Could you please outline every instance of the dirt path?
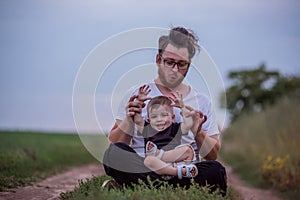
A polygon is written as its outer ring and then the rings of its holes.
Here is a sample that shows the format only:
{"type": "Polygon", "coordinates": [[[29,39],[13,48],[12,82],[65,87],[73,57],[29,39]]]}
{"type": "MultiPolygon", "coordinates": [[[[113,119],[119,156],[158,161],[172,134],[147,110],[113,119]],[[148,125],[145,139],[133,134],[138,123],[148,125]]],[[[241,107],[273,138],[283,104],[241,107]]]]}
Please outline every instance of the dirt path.
{"type": "Polygon", "coordinates": [[[240,193],[241,197],[245,200],[281,200],[273,191],[269,190],[265,190],[257,188],[252,187],[247,184],[239,178],[239,177],[230,166],[226,165],[225,163],[221,161],[221,163],[225,166],[227,174],[228,180],[228,186],[230,186],[236,191],[240,193]]]}
{"type": "Polygon", "coordinates": [[[0,192],[0,200],[51,200],[58,199],[60,192],[72,191],[78,184],[78,180],[83,179],[90,178],[94,175],[103,175],[104,171],[101,165],[89,165],[87,166],[73,168],[68,171],[67,172],[50,177],[38,183],[33,184],[32,186],[28,186],[15,189],[14,192],[0,192]]]}
{"type": "MultiPolygon", "coordinates": [[[[104,173],[102,166],[96,165],[90,165],[82,167],[74,168],[66,172],[49,178],[33,185],[15,189],[14,192],[0,192],[0,200],[51,200],[58,199],[60,193],[73,190],[78,184],[78,180],[81,179],[91,178],[94,175],[103,175],[104,173]]],[[[272,191],[268,190],[264,190],[251,187],[239,179],[237,175],[233,171],[233,169],[222,162],[225,166],[227,171],[228,177],[228,185],[232,187],[241,194],[242,198],[246,200],[281,200],[272,191]]]]}

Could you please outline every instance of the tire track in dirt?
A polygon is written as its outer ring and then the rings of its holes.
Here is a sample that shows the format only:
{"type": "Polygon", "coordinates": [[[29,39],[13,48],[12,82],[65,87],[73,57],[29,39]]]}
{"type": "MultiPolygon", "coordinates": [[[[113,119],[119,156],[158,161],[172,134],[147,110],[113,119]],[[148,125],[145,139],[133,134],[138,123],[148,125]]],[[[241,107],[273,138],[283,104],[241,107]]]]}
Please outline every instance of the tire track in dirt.
{"type": "Polygon", "coordinates": [[[104,175],[104,170],[102,165],[93,164],[85,166],[72,168],[64,173],[53,176],[46,179],[42,181],[37,183],[32,183],[34,185],[17,188],[9,192],[0,192],[0,200],[54,200],[59,199],[59,194],[63,192],[70,191],[79,186],[78,180],[82,179],[84,180],[88,178],[92,178],[93,176],[104,175]]]}

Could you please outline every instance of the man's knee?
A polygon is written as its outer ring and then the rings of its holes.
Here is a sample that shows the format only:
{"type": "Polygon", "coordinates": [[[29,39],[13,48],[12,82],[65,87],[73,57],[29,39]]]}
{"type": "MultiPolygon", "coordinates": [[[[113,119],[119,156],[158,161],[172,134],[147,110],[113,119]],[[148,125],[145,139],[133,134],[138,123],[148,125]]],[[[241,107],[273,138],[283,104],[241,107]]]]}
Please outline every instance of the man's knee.
{"type": "Polygon", "coordinates": [[[198,183],[203,186],[208,185],[206,184],[210,185],[212,190],[214,190],[219,189],[222,194],[222,195],[226,194],[227,186],[227,177],[225,168],[218,162],[216,161],[204,161],[196,164],[198,168],[199,173],[195,180],[198,183]]]}

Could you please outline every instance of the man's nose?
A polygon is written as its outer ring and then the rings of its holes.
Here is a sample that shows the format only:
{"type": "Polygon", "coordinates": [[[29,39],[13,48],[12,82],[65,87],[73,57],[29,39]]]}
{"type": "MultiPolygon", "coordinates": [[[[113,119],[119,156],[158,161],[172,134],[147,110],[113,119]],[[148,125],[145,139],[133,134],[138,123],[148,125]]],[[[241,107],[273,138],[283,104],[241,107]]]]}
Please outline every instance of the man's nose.
{"type": "Polygon", "coordinates": [[[173,68],[172,66],[172,71],[177,72],[179,71],[179,68],[177,63],[174,63],[173,68]]]}

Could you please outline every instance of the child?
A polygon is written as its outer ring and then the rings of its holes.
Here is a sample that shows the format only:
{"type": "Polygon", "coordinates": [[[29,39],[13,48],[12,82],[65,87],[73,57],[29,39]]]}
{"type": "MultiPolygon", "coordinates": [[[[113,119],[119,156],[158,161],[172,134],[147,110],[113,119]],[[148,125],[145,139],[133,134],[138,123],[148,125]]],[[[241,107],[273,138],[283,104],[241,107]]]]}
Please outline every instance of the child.
{"type": "MultiPolygon", "coordinates": [[[[137,125],[138,133],[144,137],[146,147],[145,151],[146,153],[146,157],[143,163],[150,169],[161,175],[178,176],[179,180],[183,177],[194,178],[198,173],[197,167],[191,163],[195,155],[193,148],[189,145],[180,145],[181,141],[181,134],[187,134],[193,125],[192,115],[194,110],[188,109],[184,106],[182,95],[177,92],[172,92],[170,97],[158,96],[151,99],[147,107],[148,121],[144,121],[140,114],[136,114],[133,119],[135,124],[137,125]],[[183,123],[174,123],[173,106],[179,107],[182,111],[183,123]],[[177,163],[181,162],[181,164],[177,163]]],[[[149,86],[144,85],[139,88],[137,100],[142,103],[150,98],[147,97],[150,91],[149,86]]]]}

